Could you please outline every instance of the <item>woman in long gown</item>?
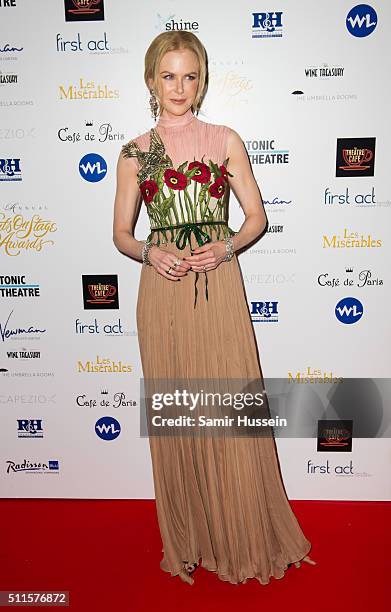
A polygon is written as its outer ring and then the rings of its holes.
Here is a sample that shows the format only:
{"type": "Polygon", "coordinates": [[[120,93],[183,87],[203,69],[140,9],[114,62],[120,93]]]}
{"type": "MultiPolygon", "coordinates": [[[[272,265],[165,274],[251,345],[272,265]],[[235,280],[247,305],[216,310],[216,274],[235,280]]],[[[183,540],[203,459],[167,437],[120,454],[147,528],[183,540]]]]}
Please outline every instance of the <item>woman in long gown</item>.
{"type": "MultiPolygon", "coordinates": [[[[128,142],[121,150],[117,168],[117,190],[114,211],[114,243],[122,253],[143,262],[137,304],[138,337],[144,378],[172,381],[213,379],[228,383],[232,379],[262,379],[256,341],[236,252],[259,236],[267,224],[259,191],[243,144],[238,133],[226,126],[202,122],[196,115],[206,91],[207,62],[205,49],[197,37],[190,32],[165,32],[156,37],[149,47],[145,59],[145,81],[151,93],[150,104],[157,123],[154,128],[128,142]],[[135,218],[142,200],[146,207],[152,229],[146,241],[137,241],[132,234],[135,218]],[[232,186],[246,217],[239,231],[235,233],[228,225],[229,192],[232,186]]],[[[254,576],[261,584],[267,584],[271,577],[281,578],[290,564],[300,565],[301,560],[314,564],[307,554],[311,548],[291,508],[282,483],[274,437],[196,436],[188,435],[149,436],[158,520],[163,546],[162,569],[193,585],[193,573],[198,564],[217,573],[221,580],[239,584],[254,576]]]]}

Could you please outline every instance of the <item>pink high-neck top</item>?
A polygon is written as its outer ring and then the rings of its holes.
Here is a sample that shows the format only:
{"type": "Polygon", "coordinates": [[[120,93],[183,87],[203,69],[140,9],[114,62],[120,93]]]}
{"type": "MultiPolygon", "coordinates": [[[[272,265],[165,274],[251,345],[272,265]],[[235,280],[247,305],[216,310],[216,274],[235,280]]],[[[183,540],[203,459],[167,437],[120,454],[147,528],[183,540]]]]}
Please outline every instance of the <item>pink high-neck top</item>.
{"type": "MultiPolygon", "coordinates": [[[[201,160],[203,155],[205,160],[212,159],[215,163],[222,164],[227,156],[227,138],[230,130],[228,126],[208,123],[201,120],[193,114],[190,107],[183,115],[170,117],[163,115],[159,117],[155,127],[165,146],[166,152],[171,159],[175,168],[185,161],[201,160]]],[[[148,151],[150,141],[150,130],[132,140],[137,143],[141,150],[148,151]]],[[[137,165],[139,170],[137,158],[131,158],[137,165]]]]}

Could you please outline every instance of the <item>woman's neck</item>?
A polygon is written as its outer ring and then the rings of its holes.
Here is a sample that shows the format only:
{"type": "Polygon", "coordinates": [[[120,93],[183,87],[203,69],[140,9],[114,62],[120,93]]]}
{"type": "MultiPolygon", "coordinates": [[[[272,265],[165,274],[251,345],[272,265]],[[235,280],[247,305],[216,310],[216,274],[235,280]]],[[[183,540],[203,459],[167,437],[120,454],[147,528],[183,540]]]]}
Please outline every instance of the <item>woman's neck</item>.
{"type": "Polygon", "coordinates": [[[180,115],[173,115],[167,113],[166,109],[164,109],[158,120],[156,126],[168,129],[176,127],[180,128],[185,126],[189,124],[193,121],[195,117],[190,107],[184,114],[180,115]]]}

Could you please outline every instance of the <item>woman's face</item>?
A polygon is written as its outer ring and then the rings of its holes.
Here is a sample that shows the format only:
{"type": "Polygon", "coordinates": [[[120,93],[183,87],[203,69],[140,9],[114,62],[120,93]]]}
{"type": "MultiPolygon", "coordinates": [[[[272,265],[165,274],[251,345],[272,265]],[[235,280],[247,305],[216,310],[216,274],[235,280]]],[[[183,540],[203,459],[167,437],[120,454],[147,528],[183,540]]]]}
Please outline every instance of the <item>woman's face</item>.
{"type": "Polygon", "coordinates": [[[160,101],[165,113],[176,115],[183,115],[193,104],[197,92],[199,81],[199,64],[198,59],[194,52],[188,49],[180,49],[182,50],[171,51],[166,53],[161,60],[158,75],[158,92],[160,92],[160,101]]]}

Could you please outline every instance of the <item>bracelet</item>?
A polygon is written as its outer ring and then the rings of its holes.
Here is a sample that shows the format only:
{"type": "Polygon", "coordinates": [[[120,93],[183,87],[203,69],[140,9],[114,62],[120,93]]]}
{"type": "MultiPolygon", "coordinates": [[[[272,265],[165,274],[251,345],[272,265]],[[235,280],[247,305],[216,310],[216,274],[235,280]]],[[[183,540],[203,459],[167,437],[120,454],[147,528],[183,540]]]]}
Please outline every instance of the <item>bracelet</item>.
{"type": "Polygon", "coordinates": [[[149,260],[149,252],[152,247],[155,246],[154,243],[146,241],[142,249],[142,259],[144,264],[152,266],[150,265],[152,265],[149,260]]]}
{"type": "Polygon", "coordinates": [[[226,245],[226,249],[227,253],[224,258],[223,261],[227,261],[231,260],[234,254],[234,246],[232,236],[227,236],[229,237],[224,238],[223,242],[224,241],[226,245]]]}

